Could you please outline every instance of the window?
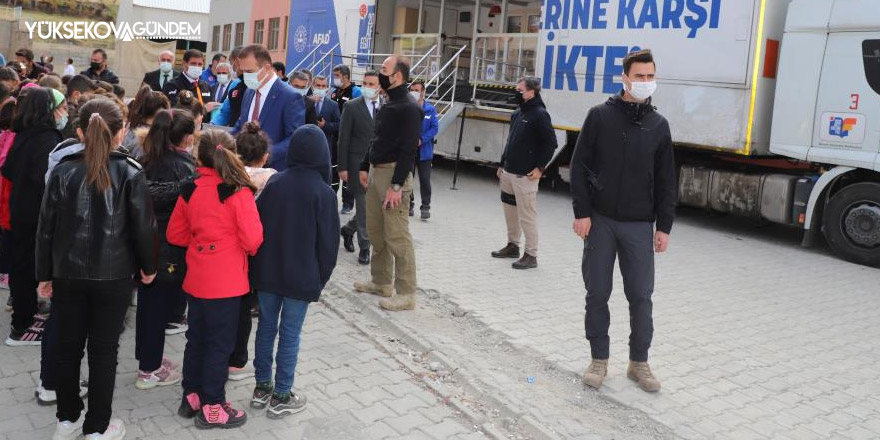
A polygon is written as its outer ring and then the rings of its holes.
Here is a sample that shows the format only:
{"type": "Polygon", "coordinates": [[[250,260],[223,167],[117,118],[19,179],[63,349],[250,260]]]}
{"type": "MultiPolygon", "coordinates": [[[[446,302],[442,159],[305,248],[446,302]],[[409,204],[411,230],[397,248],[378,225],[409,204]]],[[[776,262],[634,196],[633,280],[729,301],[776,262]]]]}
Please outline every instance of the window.
{"type": "Polygon", "coordinates": [[[866,77],[867,81],[871,87],[876,93],[880,94],[880,40],[866,40],[862,42],[863,52],[863,59],[866,77]]]}
{"type": "Polygon", "coordinates": [[[269,21],[269,32],[267,48],[269,50],[277,50],[278,48],[279,33],[280,23],[280,18],[271,18],[269,21]]]}
{"type": "Polygon", "coordinates": [[[288,40],[288,27],[289,21],[287,16],[285,16],[284,19],[284,30],[282,44],[282,48],[286,50],[287,47],[286,44],[288,40]]]}
{"type": "Polygon", "coordinates": [[[540,29],[540,15],[528,15],[528,33],[538,33],[540,29]]]}
{"type": "Polygon", "coordinates": [[[264,24],[264,20],[258,20],[254,22],[254,29],[253,44],[263,44],[264,24]]]}
{"type": "Polygon", "coordinates": [[[217,26],[213,26],[212,41],[212,48],[214,51],[218,51],[220,47],[220,31],[221,27],[219,25],[217,26]]]}
{"type": "Polygon", "coordinates": [[[237,47],[244,45],[244,27],[245,23],[241,22],[235,24],[235,41],[234,45],[237,47]]]}
{"type": "Polygon", "coordinates": [[[223,46],[222,51],[229,51],[231,42],[232,30],[232,24],[226,24],[223,28],[223,36],[222,40],[223,42],[223,46]]]}
{"type": "Polygon", "coordinates": [[[509,16],[507,19],[507,27],[506,32],[511,33],[522,33],[522,28],[521,24],[522,18],[521,16],[509,16]]]}

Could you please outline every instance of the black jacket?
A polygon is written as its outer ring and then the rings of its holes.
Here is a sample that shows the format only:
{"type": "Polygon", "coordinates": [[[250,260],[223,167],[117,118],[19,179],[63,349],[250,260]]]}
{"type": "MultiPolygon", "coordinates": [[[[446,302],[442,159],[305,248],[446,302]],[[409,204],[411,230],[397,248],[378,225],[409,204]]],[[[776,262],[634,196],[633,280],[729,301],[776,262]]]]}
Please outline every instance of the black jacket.
{"type": "Polygon", "coordinates": [[[235,87],[231,88],[227,94],[227,98],[230,104],[229,117],[229,127],[234,126],[240,117],[241,113],[241,109],[245,92],[248,89],[243,80],[239,80],[235,87]]]}
{"type": "Polygon", "coordinates": [[[380,109],[375,118],[374,133],[368,152],[361,165],[361,171],[369,171],[369,164],[377,164],[396,163],[392,180],[392,184],[403,185],[414,166],[416,156],[421,138],[423,112],[420,106],[409,97],[406,87],[399,86],[387,91],[388,101],[380,109]]]}
{"type": "Polygon", "coordinates": [[[536,95],[535,97],[521,104],[519,109],[512,114],[509,137],[500,161],[502,168],[508,172],[519,175],[526,175],[536,168],[543,170],[552,158],[557,146],[557,142],[550,116],[540,96],[536,95]]]}
{"type": "Polygon", "coordinates": [[[61,132],[53,128],[36,128],[17,133],[2,169],[3,176],[10,180],[12,184],[10,199],[10,219],[14,229],[16,224],[36,224],[39,218],[40,206],[45,186],[45,177],[48,167],[49,154],[62,140],[61,132]]]}
{"type": "Polygon", "coordinates": [[[575,218],[586,218],[592,216],[593,211],[620,221],[656,221],[657,230],[669,233],[674,222],[677,191],[673,150],[670,129],[667,120],[656,111],[649,101],[643,104],[625,102],[619,94],[590,110],[584,123],[571,162],[571,186],[575,218]]]}
{"type": "MultiPolygon", "coordinates": [[[[154,91],[163,92],[163,87],[160,87],[160,77],[162,74],[161,70],[157,69],[152,71],[145,73],[142,83],[147,85],[154,91]]],[[[177,77],[181,75],[181,72],[173,69],[172,71],[168,73],[168,79],[165,84],[169,83],[172,79],[177,77]]]]}
{"type": "Polygon", "coordinates": [[[38,282],[56,279],[112,280],[131,278],[139,269],[150,275],[156,272],[157,235],[156,222],[145,176],[140,165],[127,155],[115,151],[110,153],[109,168],[112,184],[103,194],[85,184],[86,170],[82,152],[65,157],[52,171],[42,203],[36,241],[36,274],[38,282]]]}
{"type": "Polygon", "coordinates": [[[119,79],[113,71],[106,67],[100,74],[98,74],[90,68],[79,73],[82,75],[84,75],[93,80],[97,80],[106,82],[110,84],[119,84],[119,79]]]}
{"type": "Polygon", "coordinates": [[[181,185],[197,176],[193,156],[185,151],[174,150],[167,152],[157,164],[146,164],[145,171],[148,187],[152,200],[160,240],[158,256],[158,277],[163,281],[173,281],[182,283],[186,268],[185,257],[186,249],[167,243],[166,232],[170,218],[180,194],[181,185]]]}
{"type": "MultiPolygon", "coordinates": [[[[176,107],[178,100],[178,96],[181,91],[187,90],[191,91],[195,96],[196,92],[196,82],[192,82],[185,74],[180,74],[164,85],[163,93],[168,97],[172,107],[176,107]]],[[[198,87],[202,97],[202,101],[205,103],[213,101],[212,96],[212,91],[210,85],[204,81],[198,80],[198,87]]]]}
{"type": "Polygon", "coordinates": [[[335,192],[330,188],[330,154],[325,134],[315,125],[304,125],[296,130],[290,140],[291,147],[286,155],[289,168],[272,176],[257,200],[257,204],[264,233],[263,243],[251,263],[251,288],[311,302],[317,301],[335,266],[339,247],[340,225],[335,192]]]}

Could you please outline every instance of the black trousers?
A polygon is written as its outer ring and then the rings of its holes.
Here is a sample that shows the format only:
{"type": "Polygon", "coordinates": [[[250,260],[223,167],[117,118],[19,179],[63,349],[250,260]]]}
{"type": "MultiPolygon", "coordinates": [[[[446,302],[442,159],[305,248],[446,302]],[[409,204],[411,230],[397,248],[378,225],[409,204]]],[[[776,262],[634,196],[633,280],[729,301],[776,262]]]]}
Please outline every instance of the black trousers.
{"type": "Polygon", "coordinates": [[[207,405],[226,403],[225,387],[228,377],[228,367],[230,356],[234,349],[242,297],[215,299],[202,299],[188,295],[189,312],[188,321],[189,327],[186,333],[187,341],[184,354],[182,387],[185,395],[195,392],[200,395],[201,403],[207,405]]]}
{"type": "Polygon", "coordinates": [[[165,330],[168,319],[169,313],[177,307],[177,299],[185,294],[182,289],[182,283],[155,280],[152,284],[145,286],[139,286],[137,296],[135,351],[135,356],[139,363],[139,370],[147,372],[156,370],[160,368],[165,346],[165,330]]]}
{"type": "Polygon", "coordinates": [[[586,289],[585,333],[591,347],[592,359],[609,359],[609,336],[610,314],[608,303],[612,290],[615,258],[619,256],[624,285],[624,292],[629,304],[630,326],[630,361],[646,362],[653,335],[652,296],[654,285],[653,225],[649,222],[622,222],[594,213],[590,232],[585,242],[582,263],[582,271],[586,289]]]}
{"type": "Polygon", "coordinates": [[[11,263],[9,279],[10,294],[13,298],[12,328],[17,332],[22,332],[28,329],[34,322],[34,316],[37,312],[37,296],[36,289],[38,285],[35,273],[35,242],[37,223],[18,223],[13,225],[11,263]]]}
{"type": "Polygon", "coordinates": [[[241,297],[241,303],[239,311],[236,339],[234,349],[229,360],[229,366],[238,368],[242,368],[246,366],[249,359],[248,344],[253,323],[252,322],[253,318],[251,314],[251,309],[257,305],[257,295],[255,291],[251,291],[248,295],[241,297]]]}
{"type": "Polygon", "coordinates": [[[186,317],[187,301],[187,294],[181,289],[178,291],[174,292],[173,296],[169,298],[170,306],[166,308],[167,323],[180,323],[184,321],[186,317]]]}
{"type": "MultiPolygon", "coordinates": [[[[416,161],[414,170],[417,171],[420,186],[419,190],[421,199],[421,207],[426,208],[430,208],[432,191],[431,182],[432,160],[428,160],[426,161],[416,161]]],[[[412,196],[410,207],[414,209],[415,199],[415,191],[412,196]]]]}
{"type": "Polygon", "coordinates": [[[86,344],[88,344],[89,388],[89,403],[83,427],[83,434],[104,433],[109,423],[115,384],[119,339],[133,286],[132,279],[104,281],[55,279],[53,283],[53,314],[57,321],[58,344],[56,350],[55,370],[57,399],[57,417],[59,421],[77,421],[84,406],[83,401],[80,397],[80,366],[86,344]]]}
{"type": "Polygon", "coordinates": [[[55,365],[58,342],[57,318],[54,311],[54,300],[50,304],[50,313],[43,329],[43,338],[41,342],[40,377],[41,385],[47,390],[56,390],[56,384],[55,365]]]}

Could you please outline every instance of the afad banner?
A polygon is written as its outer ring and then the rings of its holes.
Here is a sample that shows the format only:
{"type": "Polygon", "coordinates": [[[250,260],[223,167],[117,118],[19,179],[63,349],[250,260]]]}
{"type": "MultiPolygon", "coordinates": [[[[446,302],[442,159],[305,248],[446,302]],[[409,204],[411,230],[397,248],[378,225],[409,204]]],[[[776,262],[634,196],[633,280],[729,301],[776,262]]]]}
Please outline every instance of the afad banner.
{"type": "Polygon", "coordinates": [[[622,60],[629,52],[645,48],[652,49],[657,65],[659,83],[699,83],[741,87],[746,84],[752,33],[753,14],[757,13],[756,0],[544,0],[535,74],[541,78],[544,94],[552,98],[546,101],[555,103],[554,123],[575,127],[581,126],[583,112],[557,104],[564,101],[580,103],[579,109],[583,110],[585,104],[592,105],[621,90],[622,60]],[[577,115],[571,120],[564,120],[568,114],[577,115]]]}
{"type": "MultiPolygon", "coordinates": [[[[310,67],[332,48],[339,44],[334,50],[332,64],[351,64],[351,60],[344,57],[372,52],[375,23],[375,0],[293,0],[291,3],[288,51],[286,62],[287,66],[310,67]]],[[[366,62],[365,58],[357,58],[358,64],[366,62]]]]}

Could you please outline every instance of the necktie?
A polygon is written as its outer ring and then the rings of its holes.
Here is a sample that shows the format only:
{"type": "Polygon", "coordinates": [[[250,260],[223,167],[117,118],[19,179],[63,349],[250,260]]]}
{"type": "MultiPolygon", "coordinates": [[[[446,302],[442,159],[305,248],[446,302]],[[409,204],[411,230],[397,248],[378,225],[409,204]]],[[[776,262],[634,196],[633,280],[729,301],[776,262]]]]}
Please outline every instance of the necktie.
{"type": "Polygon", "coordinates": [[[372,112],[371,116],[375,119],[376,114],[377,110],[377,105],[376,101],[373,101],[371,102],[372,106],[372,112]]]}
{"type": "Polygon", "coordinates": [[[322,105],[323,101],[318,101],[316,109],[317,114],[320,115],[322,107],[322,105]]]}
{"type": "Polygon", "coordinates": [[[199,86],[199,82],[197,80],[195,83],[195,92],[201,105],[204,105],[204,103],[199,86]]]}
{"type": "Polygon", "coordinates": [[[168,79],[168,74],[166,73],[162,75],[160,83],[160,89],[164,88],[164,85],[167,83],[168,79]]]}
{"type": "Polygon", "coordinates": [[[255,95],[254,106],[252,114],[251,121],[258,121],[260,112],[260,102],[261,94],[259,90],[257,90],[255,95]]]}
{"type": "Polygon", "coordinates": [[[218,102],[222,102],[223,98],[224,98],[223,95],[225,87],[224,85],[220,85],[218,91],[217,95],[216,97],[218,102]]]}

